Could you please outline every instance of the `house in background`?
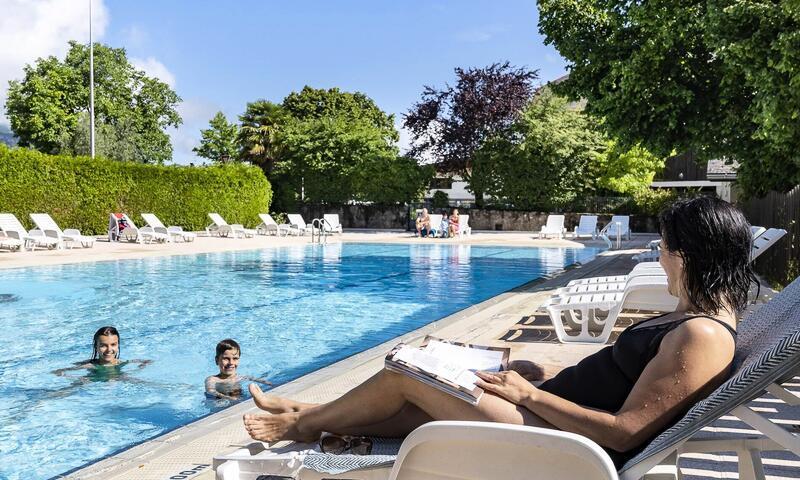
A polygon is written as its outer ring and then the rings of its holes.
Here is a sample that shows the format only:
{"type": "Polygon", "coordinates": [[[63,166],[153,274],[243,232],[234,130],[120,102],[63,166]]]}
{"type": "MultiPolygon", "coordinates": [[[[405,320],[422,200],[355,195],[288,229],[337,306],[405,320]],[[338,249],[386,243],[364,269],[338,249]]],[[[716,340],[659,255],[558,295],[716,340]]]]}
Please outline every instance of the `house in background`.
{"type": "Polygon", "coordinates": [[[447,194],[451,204],[455,206],[469,205],[475,202],[475,196],[467,190],[468,183],[458,175],[448,176],[445,174],[440,173],[431,181],[429,189],[425,195],[425,200],[430,201],[436,191],[442,191],[447,194]]]}
{"type": "Polygon", "coordinates": [[[681,190],[692,189],[698,189],[702,192],[715,193],[720,198],[730,202],[736,202],[735,192],[732,187],[736,177],[737,163],[728,164],[723,160],[709,160],[706,165],[701,165],[696,162],[696,157],[692,152],[671,157],[666,160],[664,170],[656,176],[650,188],[658,189],[665,188],[681,190]]]}

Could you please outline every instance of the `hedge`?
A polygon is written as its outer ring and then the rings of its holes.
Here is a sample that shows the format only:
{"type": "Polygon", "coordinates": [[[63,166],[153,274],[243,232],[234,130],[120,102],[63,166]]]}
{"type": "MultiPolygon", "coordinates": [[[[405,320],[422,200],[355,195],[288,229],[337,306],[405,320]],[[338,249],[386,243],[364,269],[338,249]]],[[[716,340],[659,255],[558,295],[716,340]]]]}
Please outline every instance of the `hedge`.
{"type": "Polygon", "coordinates": [[[179,225],[189,230],[203,230],[209,223],[208,212],[217,212],[229,222],[253,226],[259,223],[257,214],[268,212],[272,194],[270,184],[259,167],[242,164],[232,164],[209,166],[157,166],[84,157],[54,156],[22,148],[9,148],[0,143],[0,213],[14,213],[20,221],[29,228],[33,228],[29,213],[49,213],[62,228],[77,228],[86,234],[106,234],[110,212],[125,212],[137,224],[143,223],[140,213],[155,213],[166,225],[179,225]]]}

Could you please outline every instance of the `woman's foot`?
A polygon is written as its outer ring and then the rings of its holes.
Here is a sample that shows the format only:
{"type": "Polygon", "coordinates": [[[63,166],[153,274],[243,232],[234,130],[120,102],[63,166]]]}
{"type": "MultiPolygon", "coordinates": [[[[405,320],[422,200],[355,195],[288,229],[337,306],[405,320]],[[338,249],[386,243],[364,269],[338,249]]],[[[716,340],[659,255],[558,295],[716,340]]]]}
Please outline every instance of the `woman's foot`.
{"type": "Polygon", "coordinates": [[[307,405],[287,399],[272,395],[268,395],[263,392],[258,385],[252,382],[249,386],[249,390],[256,405],[261,409],[274,414],[298,412],[306,408],[307,405]]]}
{"type": "Polygon", "coordinates": [[[291,440],[299,442],[310,443],[316,441],[319,437],[321,433],[302,433],[297,429],[298,413],[290,412],[292,413],[274,414],[250,414],[244,415],[244,425],[249,435],[256,440],[266,442],[271,442],[283,440],[291,440]]]}

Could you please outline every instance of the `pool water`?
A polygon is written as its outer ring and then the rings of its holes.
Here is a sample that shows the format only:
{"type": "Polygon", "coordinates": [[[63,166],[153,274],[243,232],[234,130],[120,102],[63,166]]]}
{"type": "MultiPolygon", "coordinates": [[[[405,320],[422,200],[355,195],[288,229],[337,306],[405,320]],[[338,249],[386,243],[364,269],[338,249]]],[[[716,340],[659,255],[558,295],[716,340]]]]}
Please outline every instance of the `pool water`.
{"type": "Polygon", "coordinates": [[[187,423],[228,405],[228,401],[207,399],[202,388],[205,377],[218,372],[213,360],[216,342],[231,336],[242,346],[239,374],[265,377],[277,385],[381,343],[539,277],[552,274],[573,263],[590,261],[600,250],[592,248],[520,248],[434,244],[426,245],[352,244],[347,243],[92,263],[62,266],[0,270],[0,452],[0,480],[48,478],[93,461],[187,423]],[[143,369],[132,363],[110,372],[72,371],[60,377],[50,372],[90,358],[93,331],[104,325],[114,325],[121,333],[121,359],[151,359],[143,369]]]}

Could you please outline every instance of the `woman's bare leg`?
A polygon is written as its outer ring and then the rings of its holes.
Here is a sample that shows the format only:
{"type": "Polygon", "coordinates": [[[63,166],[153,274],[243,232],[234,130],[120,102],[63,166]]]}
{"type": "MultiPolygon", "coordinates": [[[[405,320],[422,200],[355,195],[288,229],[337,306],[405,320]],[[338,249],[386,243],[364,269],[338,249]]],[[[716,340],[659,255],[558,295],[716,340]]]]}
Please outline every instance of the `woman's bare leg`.
{"type": "Polygon", "coordinates": [[[319,405],[317,404],[305,403],[264,393],[259,386],[254,383],[250,383],[249,390],[256,406],[263,410],[267,411],[274,414],[292,412],[296,412],[319,405]]]}
{"type": "MultiPolygon", "coordinates": [[[[383,370],[335,401],[296,412],[290,412],[274,415],[245,415],[244,422],[251,436],[256,440],[273,441],[282,439],[309,440],[317,439],[321,431],[344,432],[351,431],[360,426],[380,424],[399,414],[407,402],[415,405],[432,419],[441,420],[467,420],[488,421],[543,426],[550,426],[531,412],[494,395],[485,394],[477,407],[403,375],[383,370]]],[[[393,425],[395,429],[401,426],[393,425]]]]}

